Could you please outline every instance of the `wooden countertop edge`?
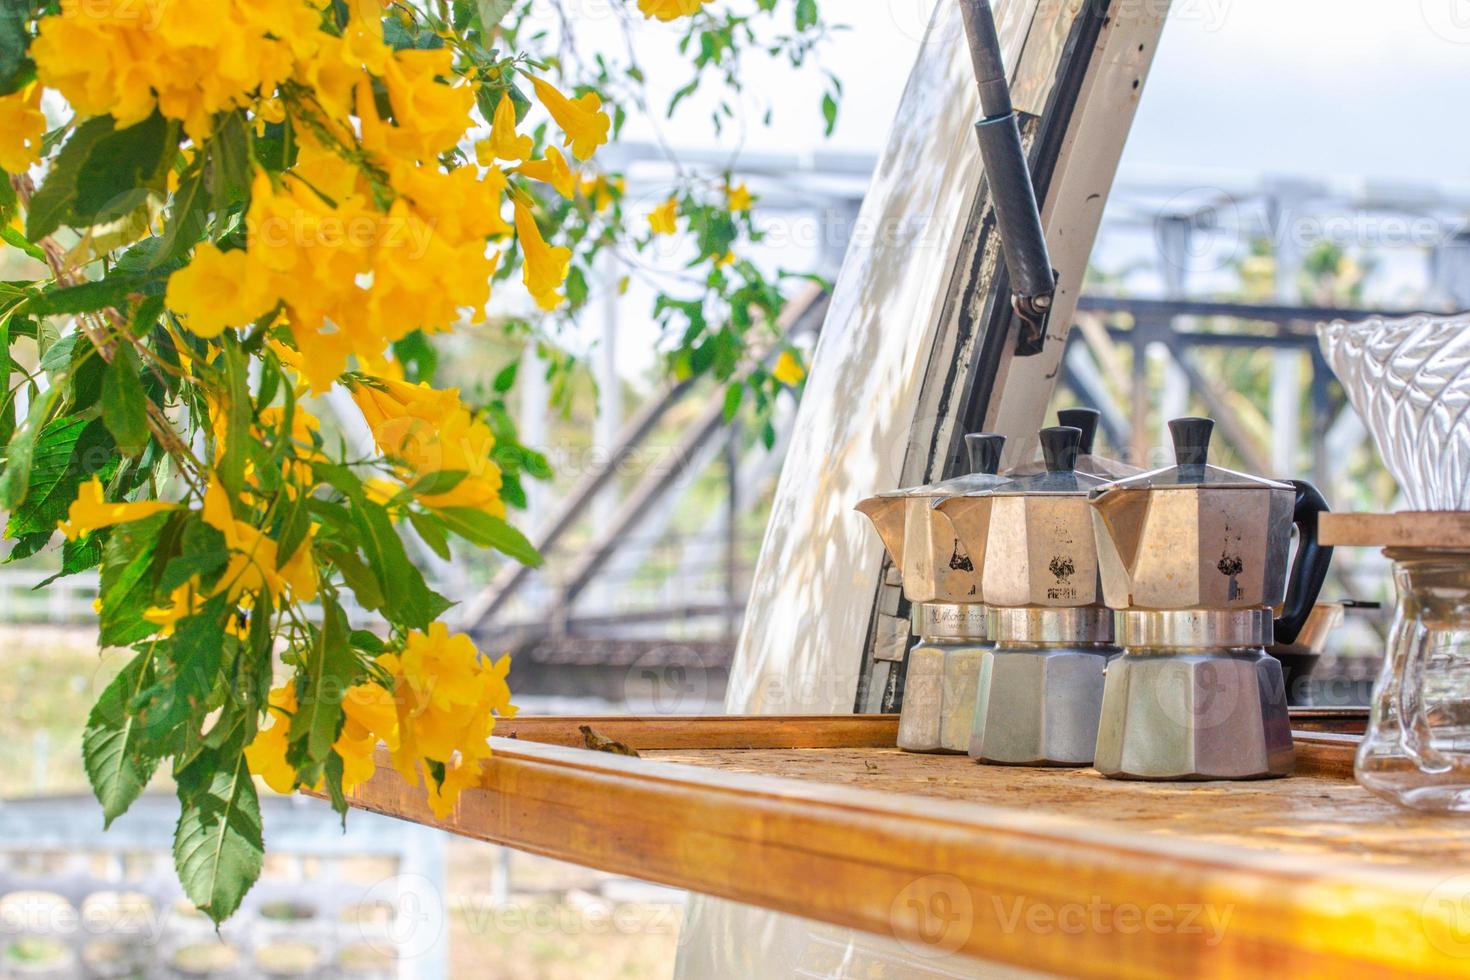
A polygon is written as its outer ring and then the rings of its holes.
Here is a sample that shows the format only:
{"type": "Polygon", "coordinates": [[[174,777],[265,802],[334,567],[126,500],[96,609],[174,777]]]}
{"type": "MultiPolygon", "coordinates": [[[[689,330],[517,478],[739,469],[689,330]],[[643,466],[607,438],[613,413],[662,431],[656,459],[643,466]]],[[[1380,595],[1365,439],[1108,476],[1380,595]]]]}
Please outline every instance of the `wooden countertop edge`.
{"type": "Polygon", "coordinates": [[[1389,513],[1324,513],[1319,516],[1319,542],[1325,545],[1338,546],[1465,549],[1470,548],[1470,511],[1400,511],[1389,513]]]}
{"type": "MultiPolygon", "coordinates": [[[[891,793],[875,793],[816,781],[738,774],[530,741],[525,728],[519,739],[495,738],[480,790],[467,791],[448,820],[435,820],[420,788],[409,785],[381,759],[378,773],[351,796],[351,805],[571,862],[899,938],[919,955],[949,951],[1056,972],[1228,975],[1283,967],[1303,976],[1371,971],[1379,975],[1445,975],[1470,965],[1444,951],[1470,952],[1455,930],[1455,902],[1470,901],[1470,884],[1451,869],[1387,868],[1229,846],[1131,832],[1070,817],[891,793]],[[1123,919],[1125,907],[1155,918],[1153,926],[1123,919]]],[[[1352,738],[1314,734],[1301,741],[1304,759],[1349,758],[1352,738]]]]}

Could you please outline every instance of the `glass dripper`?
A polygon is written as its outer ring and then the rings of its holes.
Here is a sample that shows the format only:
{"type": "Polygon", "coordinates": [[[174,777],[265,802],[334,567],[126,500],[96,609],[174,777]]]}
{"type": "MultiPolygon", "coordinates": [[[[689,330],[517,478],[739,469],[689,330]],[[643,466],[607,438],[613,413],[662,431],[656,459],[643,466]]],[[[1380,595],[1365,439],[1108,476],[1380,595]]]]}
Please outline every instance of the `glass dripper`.
{"type": "MultiPolygon", "coordinates": [[[[1375,686],[1369,726],[1356,758],[1356,780],[1374,793],[1415,809],[1470,812],[1470,550],[1436,547],[1386,548],[1385,554],[1393,563],[1397,600],[1384,663],[1375,686]]],[[[1324,355],[1374,439],[1380,455],[1411,510],[1470,511],[1470,318],[1417,316],[1397,320],[1374,318],[1359,322],[1334,321],[1317,326],[1324,355]]]]}

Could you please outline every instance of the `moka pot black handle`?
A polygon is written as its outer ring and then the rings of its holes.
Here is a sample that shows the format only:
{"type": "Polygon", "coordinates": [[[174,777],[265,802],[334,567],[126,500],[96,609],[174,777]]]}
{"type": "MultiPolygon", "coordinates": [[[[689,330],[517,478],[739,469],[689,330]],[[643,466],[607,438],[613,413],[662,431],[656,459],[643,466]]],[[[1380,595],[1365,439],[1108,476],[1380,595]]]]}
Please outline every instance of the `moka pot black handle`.
{"type": "Polygon", "coordinates": [[[1315,486],[1305,481],[1290,480],[1295,492],[1293,523],[1298,529],[1298,545],[1288,577],[1286,595],[1282,613],[1274,622],[1273,632],[1276,644],[1289,644],[1294,642],[1310,614],[1325,581],[1333,551],[1333,547],[1320,544],[1318,540],[1319,515],[1330,510],[1325,498],[1315,486]]]}

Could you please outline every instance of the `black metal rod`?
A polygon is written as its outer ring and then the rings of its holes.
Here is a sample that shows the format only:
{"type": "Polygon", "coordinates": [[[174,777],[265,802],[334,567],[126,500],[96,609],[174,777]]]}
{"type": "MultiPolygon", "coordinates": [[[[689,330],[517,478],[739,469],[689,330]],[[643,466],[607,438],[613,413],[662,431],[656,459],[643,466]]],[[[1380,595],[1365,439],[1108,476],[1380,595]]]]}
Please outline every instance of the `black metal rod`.
{"type": "Polygon", "coordinates": [[[960,7],[974,67],[984,118],[998,118],[1010,114],[1012,110],[1009,88],[993,14],[988,0],[961,0],[960,7]]]}
{"type": "Polygon", "coordinates": [[[975,126],[1000,233],[1006,265],[1018,311],[1029,318],[1043,314],[1055,289],[1055,278],[1041,225],[1040,216],[1029,167],[1021,141],[1018,120],[1013,109],[993,14],[988,0],[959,0],[980,96],[983,119],[975,126]]]}

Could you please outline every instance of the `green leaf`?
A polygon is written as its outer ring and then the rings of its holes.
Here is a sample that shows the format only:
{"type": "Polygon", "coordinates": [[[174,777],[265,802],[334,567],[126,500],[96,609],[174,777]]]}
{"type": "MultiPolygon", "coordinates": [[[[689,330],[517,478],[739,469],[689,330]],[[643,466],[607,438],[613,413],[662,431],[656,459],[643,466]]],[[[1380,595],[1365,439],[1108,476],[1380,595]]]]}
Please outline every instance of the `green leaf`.
{"type": "Polygon", "coordinates": [[[185,254],[191,246],[203,237],[208,215],[209,196],[206,192],[205,181],[201,171],[195,169],[182,178],[173,196],[163,232],[150,264],[151,268],[157,268],[185,254]]]}
{"type": "Polygon", "coordinates": [[[383,601],[381,611],[393,622],[422,630],[451,604],[428,588],[421,573],[409,559],[403,544],[383,507],[365,498],[354,499],[351,513],[360,537],[360,543],[367,565],[372,569],[381,585],[383,601]]]}
{"type": "Polygon", "coordinates": [[[76,498],[80,486],[95,474],[108,475],[117,465],[116,452],[112,437],[100,420],[73,416],[55,420],[44,429],[34,451],[26,496],[13,510],[6,525],[7,536],[55,530],[58,521],[65,519],[70,505],[76,498]]]}
{"type": "Polygon", "coordinates": [[[84,167],[93,150],[102,139],[112,132],[113,122],[110,116],[101,116],[85,120],[73,133],[61,149],[44,182],[33,196],[27,213],[26,236],[32,243],[54,232],[69,217],[78,192],[78,184],[84,167]]]}
{"type": "Polygon", "coordinates": [[[438,357],[437,351],[424,333],[416,330],[392,344],[395,359],[404,367],[405,379],[413,383],[432,383],[437,369],[438,357]]]}
{"type": "Polygon", "coordinates": [[[723,418],[727,423],[735,417],[743,400],[745,385],[741,382],[733,382],[727,387],[723,404],[723,418]]]}
{"type": "Polygon", "coordinates": [[[522,533],[501,519],[472,508],[443,508],[435,511],[447,528],[479,546],[493,548],[524,564],[534,567],[542,565],[542,556],[522,533]]]}
{"type": "Polygon", "coordinates": [[[156,111],[150,117],[132,126],[109,133],[98,141],[79,172],[76,188],[76,197],[70,212],[71,223],[80,226],[110,221],[128,214],[144,202],[150,187],[160,187],[166,148],[171,140],[176,143],[178,130],[156,111]]]}
{"type": "Polygon", "coordinates": [[[818,23],[818,8],[816,0],[797,0],[795,11],[795,27],[798,32],[809,30],[818,23]]]}
{"type": "Polygon", "coordinates": [[[245,466],[251,444],[250,429],[253,414],[251,396],[246,375],[246,357],[235,343],[226,341],[223,360],[227,390],[226,405],[226,433],[224,437],[224,451],[217,468],[221,482],[234,498],[238,500],[243,487],[245,466]]]}
{"type": "Polygon", "coordinates": [[[17,507],[25,498],[30,485],[30,473],[37,443],[64,385],[62,378],[53,378],[51,386],[32,400],[26,420],[11,438],[7,451],[4,470],[0,477],[0,509],[17,507]]]}
{"type": "Polygon", "coordinates": [[[298,493],[295,498],[287,502],[288,509],[281,523],[277,541],[277,568],[282,567],[294,557],[310,529],[310,517],[305,494],[298,493]]]}
{"type": "Polygon", "coordinates": [[[33,587],[34,592],[50,585],[58,579],[88,570],[100,564],[103,550],[103,535],[92,534],[75,540],[67,540],[63,542],[61,552],[62,567],[59,571],[43,580],[33,587]]]}
{"type": "Polygon", "coordinates": [[[42,372],[48,373],[64,369],[71,364],[78,343],[83,338],[77,333],[72,333],[58,339],[53,343],[46,347],[37,367],[42,372]]]}
{"type": "Polygon", "coordinates": [[[45,181],[32,200],[27,216],[26,237],[34,242],[58,229],[63,223],[81,227],[120,218],[137,208],[160,180],[165,149],[171,138],[177,139],[176,129],[157,111],[147,119],[121,130],[115,130],[111,116],[92,117],[81,124],[62,147],[45,181]]]}
{"type": "Polygon", "coordinates": [[[359,605],[368,610],[381,610],[384,602],[381,586],[376,575],[354,552],[327,544],[319,546],[318,554],[332,563],[341,574],[345,583],[355,596],[359,605]]]}
{"type": "Polygon", "coordinates": [[[151,635],[157,627],[143,619],[143,612],[152,605],[154,560],[167,557],[159,554],[161,542],[166,541],[165,532],[171,522],[182,518],[182,514],[158,514],[141,521],[118,525],[111,529],[104,547],[101,574],[99,625],[99,644],[103,646],[125,646],[151,635]]]}
{"type": "Polygon", "coordinates": [[[28,311],[36,316],[86,313],[111,307],[121,309],[125,308],[130,295],[138,291],[146,285],[145,279],[132,275],[115,275],[100,280],[85,282],[72,286],[57,288],[48,288],[28,304],[28,311]]]}
{"type": "Polygon", "coordinates": [[[224,651],[225,626],[232,609],[223,593],[209,599],[198,612],[179,621],[172,636],[160,644],[162,669],[166,675],[163,679],[171,683],[177,693],[184,698],[193,715],[213,707],[211,699],[225,662],[224,651]]]}
{"type": "Polygon", "coordinates": [[[824,135],[829,137],[833,134],[838,112],[838,105],[830,92],[823,95],[821,106],[822,112],[825,122],[825,130],[824,135]]]}
{"type": "Polygon", "coordinates": [[[182,809],[175,833],[173,850],[176,872],[187,896],[217,924],[233,913],[261,873],[264,849],[259,801],[241,749],[227,746],[202,754],[179,774],[178,793],[182,809]]]}
{"type": "Polygon", "coordinates": [[[324,602],[323,624],[305,658],[306,686],[304,691],[298,690],[298,709],[291,719],[289,739],[292,743],[305,738],[308,757],[315,763],[324,764],[341,728],[343,717],[343,699],[346,691],[357,679],[361,671],[359,662],[348,643],[349,630],[346,617],[340,606],[329,600],[324,602]]]}
{"type": "Polygon", "coordinates": [[[104,375],[101,400],[103,410],[102,419],[113,436],[119,449],[129,457],[139,455],[149,442],[148,415],[147,411],[148,401],[140,380],[142,369],[137,357],[130,345],[120,344],[116,349],[114,359],[104,375]]]}
{"type": "Polygon", "coordinates": [[[477,0],[477,5],[482,31],[487,34],[497,26],[514,7],[514,0],[477,0]]]}
{"type": "Polygon", "coordinates": [[[448,493],[457,487],[468,475],[464,470],[441,470],[419,477],[400,494],[406,498],[419,495],[430,496],[448,493]]]}
{"type": "MultiPolygon", "coordinates": [[[[8,226],[17,211],[18,200],[14,189],[9,180],[8,175],[0,170],[0,226],[8,226]]],[[[3,18],[4,14],[0,12],[0,18],[3,18]]]]}
{"type": "Polygon", "coordinates": [[[82,738],[83,761],[93,791],[103,810],[105,829],[117,817],[125,812],[146,786],[158,762],[157,758],[142,751],[136,718],[129,710],[129,706],[140,690],[152,680],[152,655],[145,651],[133,659],[107,687],[91,710],[82,738]]]}
{"type": "Polygon", "coordinates": [[[420,538],[438,557],[445,561],[452,559],[444,526],[430,514],[418,511],[409,511],[409,520],[420,538]]]}
{"type": "Polygon", "coordinates": [[[0,226],[0,240],[18,249],[31,258],[44,263],[48,260],[45,251],[27,240],[21,232],[7,224],[0,226]]]}
{"type": "Polygon", "coordinates": [[[29,4],[7,0],[0,4],[0,94],[7,94],[11,92],[26,63],[26,49],[29,39],[25,24],[29,4]]]}
{"type": "Polygon", "coordinates": [[[242,111],[235,110],[222,118],[209,144],[209,184],[215,212],[222,214],[232,206],[246,200],[250,188],[251,170],[248,126],[242,111]]]}
{"type": "Polygon", "coordinates": [[[519,368],[520,361],[518,359],[512,361],[497,373],[492,384],[493,390],[500,395],[507,392],[514,386],[519,368]]]}

